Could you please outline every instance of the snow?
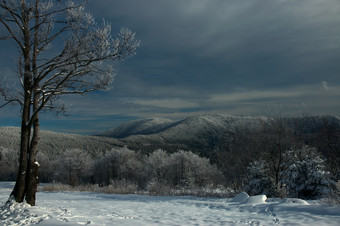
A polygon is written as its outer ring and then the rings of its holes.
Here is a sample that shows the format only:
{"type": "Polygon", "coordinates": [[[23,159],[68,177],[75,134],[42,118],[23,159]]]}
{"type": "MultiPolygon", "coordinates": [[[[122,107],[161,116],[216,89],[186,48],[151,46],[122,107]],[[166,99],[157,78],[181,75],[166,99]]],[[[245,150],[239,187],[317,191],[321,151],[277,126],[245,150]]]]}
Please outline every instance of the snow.
{"type": "Polygon", "coordinates": [[[255,195],[257,196],[252,196],[245,200],[243,203],[256,205],[257,204],[261,204],[265,203],[267,199],[266,195],[255,195]]]}
{"type": "Polygon", "coordinates": [[[7,200],[14,183],[10,182],[0,182],[0,225],[29,225],[33,224],[44,225],[139,225],[279,225],[339,225],[340,219],[340,207],[325,205],[315,201],[309,203],[303,200],[295,199],[268,199],[263,195],[248,198],[245,193],[241,195],[247,199],[239,202],[231,202],[236,199],[214,198],[180,197],[127,195],[75,192],[37,192],[37,206],[31,207],[26,204],[19,204],[15,203],[5,204],[7,200]]]}
{"type": "Polygon", "coordinates": [[[233,202],[245,202],[249,197],[249,196],[246,192],[242,192],[238,194],[230,201],[233,202]]]}

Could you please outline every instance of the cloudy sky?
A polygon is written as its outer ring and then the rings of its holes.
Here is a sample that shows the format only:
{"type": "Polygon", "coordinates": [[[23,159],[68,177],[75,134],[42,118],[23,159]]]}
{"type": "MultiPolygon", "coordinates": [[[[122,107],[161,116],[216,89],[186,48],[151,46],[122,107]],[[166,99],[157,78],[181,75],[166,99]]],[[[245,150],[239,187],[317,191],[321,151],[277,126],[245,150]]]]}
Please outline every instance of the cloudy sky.
{"type": "MultiPolygon", "coordinates": [[[[156,117],[179,119],[190,115],[206,113],[225,113],[241,115],[263,115],[277,112],[293,115],[304,113],[340,115],[340,0],[144,0],[94,0],[88,5],[88,9],[100,23],[103,17],[112,24],[113,31],[119,31],[120,27],[128,27],[135,31],[137,39],[141,40],[141,46],[138,50],[137,55],[116,66],[117,76],[111,90],[83,96],[74,96],[64,100],[69,107],[68,115],[60,118],[50,114],[42,115],[42,128],[57,131],[90,134],[117,126],[121,123],[134,119],[156,117]]],[[[11,106],[0,110],[0,125],[20,126],[20,116],[17,108],[11,106]]],[[[1,51],[0,60],[1,74],[11,73],[12,50],[7,47],[9,43],[0,42],[1,51]]]]}

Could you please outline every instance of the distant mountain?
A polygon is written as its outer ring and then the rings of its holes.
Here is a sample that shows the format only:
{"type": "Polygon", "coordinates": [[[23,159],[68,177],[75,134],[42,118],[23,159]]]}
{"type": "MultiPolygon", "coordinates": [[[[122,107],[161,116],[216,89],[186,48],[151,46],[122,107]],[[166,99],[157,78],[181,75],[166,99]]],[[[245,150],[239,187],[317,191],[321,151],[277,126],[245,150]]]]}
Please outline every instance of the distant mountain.
{"type": "MultiPolygon", "coordinates": [[[[247,131],[252,131],[256,134],[256,129],[267,119],[263,117],[236,116],[225,114],[204,114],[206,115],[193,116],[177,121],[166,119],[155,118],[132,121],[124,124],[114,129],[106,131],[97,136],[86,136],[42,131],[39,146],[40,150],[52,156],[56,155],[66,149],[74,148],[78,148],[91,153],[94,156],[116,147],[121,147],[125,145],[132,150],[141,151],[145,153],[151,152],[157,149],[162,149],[171,152],[182,150],[189,150],[207,157],[211,156],[211,153],[219,149],[227,147],[241,134],[246,137],[248,136],[247,131]]],[[[332,116],[309,116],[311,117],[291,118],[287,120],[293,130],[299,129],[304,135],[306,139],[313,140],[323,130],[330,126],[336,130],[329,138],[337,137],[340,130],[340,118],[332,116]]],[[[12,148],[18,151],[20,138],[20,129],[13,127],[0,127],[0,146],[12,148]]]]}
{"type": "MultiPolygon", "coordinates": [[[[150,119],[138,120],[127,123],[120,126],[115,129],[106,132],[100,135],[118,139],[129,147],[130,149],[148,152],[158,149],[163,149],[170,152],[180,150],[189,150],[202,154],[206,156],[210,156],[212,151],[229,145],[231,141],[235,138],[235,134],[247,133],[243,131],[255,131],[269,118],[257,116],[236,116],[225,114],[204,114],[206,115],[193,116],[177,121],[173,121],[166,119],[150,119]]],[[[328,124],[339,131],[340,127],[340,118],[335,116],[307,116],[305,117],[293,117],[285,118],[286,121],[293,130],[299,130],[306,139],[313,139],[328,124]]]]}
{"type": "Polygon", "coordinates": [[[118,138],[130,148],[138,150],[151,151],[160,148],[170,151],[176,151],[180,149],[198,151],[205,149],[205,151],[210,150],[218,140],[220,136],[224,136],[231,132],[237,126],[248,124],[255,124],[259,121],[259,117],[234,116],[225,114],[205,114],[207,115],[193,116],[177,121],[173,121],[165,119],[150,119],[133,121],[122,125],[115,129],[106,132],[100,135],[116,138],[118,138]]]}
{"type": "MultiPolygon", "coordinates": [[[[204,150],[205,152],[211,150],[218,143],[221,136],[225,137],[235,128],[240,125],[244,125],[257,124],[259,117],[248,117],[217,114],[194,116],[185,119],[176,121],[167,119],[154,118],[131,121],[111,130],[106,131],[97,136],[86,136],[46,131],[41,131],[41,138],[39,144],[39,149],[51,155],[56,155],[66,149],[74,148],[78,148],[92,153],[103,152],[114,147],[127,145],[130,149],[148,152],[153,151],[160,148],[172,152],[180,149],[185,150],[191,150],[197,152],[204,150]]],[[[0,146],[7,147],[18,150],[20,142],[20,129],[16,127],[0,127],[0,146]]]]}
{"type": "Polygon", "coordinates": [[[150,135],[162,133],[172,133],[176,131],[177,135],[188,135],[182,132],[189,130],[193,132],[208,130],[219,130],[231,125],[236,124],[247,121],[247,122],[256,120],[259,117],[249,117],[235,116],[219,114],[211,114],[209,115],[192,116],[183,120],[175,121],[167,119],[156,118],[137,120],[133,121],[123,124],[118,127],[111,130],[106,131],[98,136],[103,136],[117,138],[126,138],[130,136],[141,135],[150,135]]]}
{"type": "Polygon", "coordinates": [[[105,133],[99,134],[99,136],[103,136],[117,138],[123,138],[127,137],[131,135],[148,135],[158,133],[163,131],[167,129],[172,126],[175,122],[173,120],[157,118],[150,118],[152,119],[147,119],[137,120],[123,124],[122,125],[118,127],[104,132],[105,133]]]}

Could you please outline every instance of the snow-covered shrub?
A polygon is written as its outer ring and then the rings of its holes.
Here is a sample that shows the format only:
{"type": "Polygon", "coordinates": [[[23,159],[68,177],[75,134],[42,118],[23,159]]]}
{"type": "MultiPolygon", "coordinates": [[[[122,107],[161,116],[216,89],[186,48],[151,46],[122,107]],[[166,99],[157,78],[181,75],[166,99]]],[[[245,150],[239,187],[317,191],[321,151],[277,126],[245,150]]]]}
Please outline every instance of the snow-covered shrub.
{"type": "Polygon", "coordinates": [[[255,161],[250,164],[248,168],[248,175],[249,181],[245,188],[245,191],[250,195],[257,195],[261,194],[272,195],[274,192],[275,188],[275,184],[274,179],[270,176],[269,167],[268,163],[264,160],[258,160],[260,161],[255,161]]]}
{"type": "Polygon", "coordinates": [[[249,172],[249,182],[245,189],[250,195],[265,194],[270,196],[274,195],[278,195],[282,197],[288,196],[292,197],[308,199],[318,198],[331,193],[335,189],[334,181],[331,180],[330,173],[325,170],[325,161],[320,156],[316,149],[308,146],[304,146],[300,149],[295,149],[284,152],[282,158],[280,166],[279,183],[276,185],[274,176],[270,172],[270,167],[267,161],[263,160],[252,162],[248,168],[249,172]]]}
{"type": "Polygon", "coordinates": [[[295,197],[308,199],[317,198],[331,193],[335,183],[330,178],[330,173],[325,170],[325,162],[320,156],[316,149],[308,146],[304,146],[298,150],[291,150],[284,153],[283,169],[281,173],[281,183],[285,185],[291,197],[295,197]]]}

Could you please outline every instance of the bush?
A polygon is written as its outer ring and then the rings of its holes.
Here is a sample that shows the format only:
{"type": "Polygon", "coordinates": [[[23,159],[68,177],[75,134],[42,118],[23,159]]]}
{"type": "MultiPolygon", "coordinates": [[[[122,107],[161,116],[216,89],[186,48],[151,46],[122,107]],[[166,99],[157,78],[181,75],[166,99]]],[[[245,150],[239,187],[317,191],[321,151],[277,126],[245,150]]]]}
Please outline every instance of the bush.
{"type": "Polygon", "coordinates": [[[335,184],[330,177],[330,173],[325,170],[325,162],[315,148],[304,146],[300,149],[287,151],[283,153],[280,166],[279,183],[275,186],[275,175],[270,172],[270,168],[266,161],[263,160],[252,162],[248,168],[249,172],[249,182],[245,189],[250,195],[265,194],[269,196],[278,195],[283,196],[287,196],[306,199],[311,199],[320,198],[333,192],[335,188],[335,184]]]}
{"type": "Polygon", "coordinates": [[[284,153],[284,162],[282,165],[283,169],[281,175],[281,183],[285,184],[290,196],[295,197],[309,199],[319,198],[323,196],[331,193],[335,188],[335,183],[331,180],[329,172],[325,170],[325,161],[321,158],[319,153],[317,152],[315,148],[305,146],[298,150],[291,150],[284,153]]]}
{"type": "Polygon", "coordinates": [[[252,196],[253,195],[265,194],[269,196],[273,194],[275,189],[275,183],[273,179],[270,175],[268,163],[264,160],[258,160],[260,161],[255,161],[250,164],[248,168],[248,177],[249,179],[248,184],[245,188],[245,190],[248,194],[252,196]]]}

